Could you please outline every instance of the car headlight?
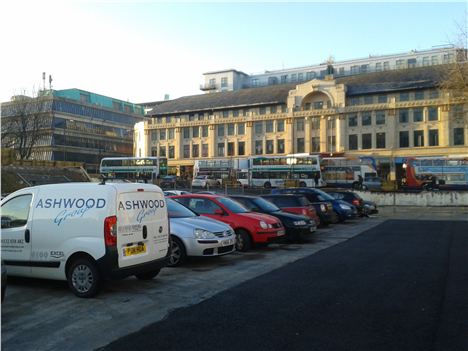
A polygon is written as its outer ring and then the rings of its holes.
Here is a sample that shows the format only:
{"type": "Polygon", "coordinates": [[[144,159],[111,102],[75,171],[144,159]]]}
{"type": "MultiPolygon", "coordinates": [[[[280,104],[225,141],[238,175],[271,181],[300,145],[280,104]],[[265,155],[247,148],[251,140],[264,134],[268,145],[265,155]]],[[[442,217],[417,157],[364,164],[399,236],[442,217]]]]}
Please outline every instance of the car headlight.
{"type": "Polygon", "coordinates": [[[293,221],[293,224],[296,226],[303,226],[307,224],[305,220],[300,220],[298,221],[293,221]]]}
{"type": "Polygon", "coordinates": [[[321,212],[326,212],[327,210],[327,208],[325,204],[320,204],[320,208],[321,212]]]}
{"type": "Polygon", "coordinates": [[[339,204],[340,208],[344,210],[351,210],[351,207],[343,204],[339,204]]]}
{"type": "Polygon", "coordinates": [[[194,231],[194,235],[196,239],[213,239],[217,237],[211,232],[206,230],[200,229],[195,229],[194,231]]]}
{"type": "Polygon", "coordinates": [[[261,228],[265,229],[273,227],[270,225],[272,224],[267,224],[266,222],[262,221],[259,222],[261,228]]]}

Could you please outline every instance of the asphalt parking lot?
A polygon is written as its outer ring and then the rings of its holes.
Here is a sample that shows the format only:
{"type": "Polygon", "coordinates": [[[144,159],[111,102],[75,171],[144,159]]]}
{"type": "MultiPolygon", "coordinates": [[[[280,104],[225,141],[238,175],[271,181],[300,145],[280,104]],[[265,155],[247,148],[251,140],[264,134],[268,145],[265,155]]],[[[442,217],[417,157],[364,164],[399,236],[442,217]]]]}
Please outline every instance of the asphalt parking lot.
{"type": "Polygon", "coordinates": [[[225,290],[251,279],[340,243],[380,224],[387,219],[403,217],[410,215],[415,219],[428,217],[435,219],[439,217],[446,220],[463,219],[468,220],[468,208],[446,209],[433,209],[428,214],[428,208],[413,210],[413,213],[386,208],[377,216],[355,220],[318,230],[311,241],[305,244],[277,244],[244,253],[237,253],[214,259],[193,260],[181,268],[165,268],[158,277],[151,281],[141,281],[131,278],[108,284],[96,299],[78,299],[69,291],[65,282],[10,278],[8,285],[6,298],[2,306],[2,349],[7,350],[90,350],[98,348],[132,332],[137,331],[149,324],[163,320],[172,310],[197,304],[225,290]]]}

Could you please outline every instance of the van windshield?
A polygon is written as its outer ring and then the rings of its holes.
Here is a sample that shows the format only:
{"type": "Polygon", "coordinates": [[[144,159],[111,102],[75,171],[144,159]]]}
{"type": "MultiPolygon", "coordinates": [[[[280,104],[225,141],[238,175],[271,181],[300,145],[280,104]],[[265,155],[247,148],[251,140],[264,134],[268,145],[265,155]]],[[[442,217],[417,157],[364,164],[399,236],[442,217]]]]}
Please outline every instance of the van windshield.
{"type": "Polygon", "coordinates": [[[170,198],[166,198],[168,213],[169,218],[180,218],[197,217],[198,215],[183,205],[170,198]]]}

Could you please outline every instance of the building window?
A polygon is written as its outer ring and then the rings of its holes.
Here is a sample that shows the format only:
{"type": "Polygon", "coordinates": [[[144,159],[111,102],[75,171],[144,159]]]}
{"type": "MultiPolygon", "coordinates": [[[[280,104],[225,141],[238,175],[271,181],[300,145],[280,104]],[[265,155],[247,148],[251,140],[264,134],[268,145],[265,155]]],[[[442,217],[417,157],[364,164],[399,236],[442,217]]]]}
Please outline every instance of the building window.
{"type": "Polygon", "coordinates": [[[152,142],[157,141],[158,133],[158,131],[157,130],[153,130],[150,132],[151,140],[152,142]]]}
{"type": "Polygon", "coordinates": [[[284,120],[279,120],[275,123],[277,123],[277,132],[284,132],[285,128],[284,120]]]}
{"type": "Polygon", "coordinates": [[[204,126],[202,126],[202,137],[208,137],[208,128],[210,128],[206,125],[204,126]]]}
{"type": "Polygon", "coordinates": [[[430,129],[429,132],[429,146],[437,146],[439,145],[438,134],[438,129],[430,129]]]}
{"type": "Polygon", "coordinates": [[[278,139],[277,142],[277,153],[279,153],[280,154],[285,152],[285,143],[284,139],[278,139]]]}
{"type": "Polygon", "coordinates": [[[195,115],[193,114],[189,114],[189,121],[194,121],[195,119],[195,115]]]}
{"type": "Polygon", "coordinates": [[[295,152],[300,153],[304,153],[305,149],[305,147],[304,138],[297,138],[297,151],[295,152]]]}
{"type": "Polygon", "coordinates": [[[273,154],[274,150],[274,146],[273,142],[275,141],[271,140],[266,140],[266,154],[273,154]]]}
{"type": "Polygon", "coordinates": [[[160,146],[159,149],[159,157],[166,157],[166,146],[160,146]]]}
{"type": "Polygon", "coordinates": [[[224,156],[225,154],[225,144],[223,141],[222,143],[218,143],[217,146],[217,156],[224,156]]]}
{"type": "Polygon", "coordinates": [[[362,114],[362,126],[367,126],[372,125],[372,116],[370,112],[365,112],[363,113],[362,114]]]}
{"type": "Polygon", "coordinates": [[[415,68],[416,66],[416,58],[409,58],[411,59],[407,59],[407,67],[410,68],[415,68]]]}
{"type": "Polygon", "coordinates": [[[414,99],[417,100],[423,100],[424,98],[424,91],[416,91],[414,94],[414,99]]]}
{"type": "Polygon", "coordinates": [[[202,144],[202,155],[200,156],[204,157],[208,157],[208,152],[209,148],[208,144],[202,144]]]}
{"type": "Polygon", "coordinates": [[[222,117],[225,118],[229,117],[229,111],[227,110],[223,110],[222,113],[222,117]]]}
{"type": "Polygon", "coordinates": [[[228,85],[228,81],[227,77],[222,77],[221,80],[221,88],[226,88],[228,85]]]}
{"type": "Polygon", "coordinates": [[[377,111],[376,114],[376,125],[381,125],[385,124],[386,120],[385,112],[383,111],[377,111]]]}
{"type": "Polygon", "coordinates": [[[209,85],[210,87],[214,87],[216,84],[216,80],[215,78],[211,78],[210,80],[209,78],[209,85]]]}
{"type": "Polygon", "coordinates": [[[456,145],[465,145],[464,138],[464,128],[454,128],[453,131],[453,144],[456,145]]]}
{"type": "Polygon", "coordinates": [[[233,117],[238,117],[239,115],[239,110],[233,110],[232,114],[233,112],[233,117]]]}
{"type": "Polygon", "coordinates": [[[437,90],[431,90],[429,93],[429,98],[432,99],[438,99],[439,97],[439,91],[437,90]]]}
{"type": "Polygon", "coordinates": [[[169,130],[168,128],[168,138],[169,140],[173,140],[174,139],[174,135],[175,131],[174,128],[170,128],[169,130]]]}
{"type": "Polygon", "coordinates": [[[323,101],[315,101],[317,102],[313,102],[313,109],[317,110],[318,109],[323,109],[323,101]]]}
{"type": "Polygon", "coordinates": [[[203,119],[204,121],[204,114],[203,113],[199,113],[198,116],[198,120],[202,121],[203,119]]]}
{"type": "Polygon", "coordinates": [[[403,110],[399,110],[399,123],[408,123],[409,118],[409,114],[407,109],[401,109],[403,110]]]}
{"type": "Polygon", "coordinates": [[[183,158],[190,158],[190,145],[183,145],[183,158]]]}
{"type": "Polygon", "coordinates": [[[263,122],[255,122],[254,125],[254,130],[255,134],[262,134],[263,132],[263,122]]]}
{"type": "Polygon", "coordinates": [[[390,68],[389,62],[388,61],[384,61],[386,62],[383,62],[383,67],[384,71],[389,70],[390,68]]]}
{"type": "Polygon", "coordinates": [[[320,137],[312,137],[311,141],[312,147],[312,152],[320,152],[320,137]]]}
{"type": "Polygon", "coordinates": [[[423,130],[415,130],[413,134],[414,138],[414,147],[423,147],[424,145],[424,137],[423,130]]]}
{"type": "Polygon", "coordinates": [[[246,115],[247,117],[249,113],[249,109],[243,109],[242,111],[244,118],[246,115]]]}
{"type": "Polygon", "coordinates": [[[329,147],[330,145],[330,150],[328,151],[333,152],[337,151],[336,150],[336,136],[332,135],[334,136],[328,136],[327,140],[329,147]]]}
{"type": "Polygon", "coordinates": [[[439,61],[437,56],[431,56],[431,64],[434,65],[438,65],[439,61]]]}
{"type": "Polygon", "coordinates": [[[271,120],[265,122],[266,124],[266,133],[272,133],[274,131],[273,126],[273,121],[271,120]]]}
{"type": "Polygon", "coordinates": [[[270,113],[272,114],[277,112],[277,106],[273,105],[274,106],[270,106],[270,113]]]}
{"type": "Polygon", "coordinates": [[[364,96],[364,104],[373,104],[374,100],[374,97],[371,95],[366,95],[368,96],[364,96]]]}
{"type": "Polygon", "coordinates": [[[358,136],[355,134],[353,134],[348,136],[348,145],[349,150],[357,150],[358,148],[358,136]]]}
{"type": "Polygon", "coordinates": [[[428,110],[428,121],[437,121],[438,119],[438,108],[434,107],[429,107],[428,110]]]}
{"type": "Polygon", "coordinates": [[[245,123],[239,123],[237,126],[237,131],[238,135],[244,135],[245,133],[245,123]]]}
{"type": "Polygon", "coordinates": [[[281,111],[282,113],[286,113],[288,110],[287,105],[281,105],[281,111]]]}
{"type": "Polygon", "coordinates": [[[423,120],[423,110],[422,108],[420,109],[414,109],[413,112],[413,122],[422,122],[423,120]]]}
{"type": "Polygon", "coordinates": [[[376,133],[376,148],[385,148],[386,146],[386,137],[385,133],[376,133]]]}
{"type": "Polygon", "coordinates": [[[199,128],[197,125],[196,127],[192,127],[192,137],[194,138],[198,138],[199,136],[199,128]]]}
{"type": "MultiPolygon", "coordinates": [[[[122,110],[122,106],[120,102],[114,101],[112,102],[113,108],[113,109],[117,111],[121,111],[122,110]]],[[[80,94],[80,98],[82,95],[84,94],[80,94]]],[[[87,101],[83,101],[81,102],[85,102],[87,101]]]]}
{"type": "Polygon", "coordinates": [[[310,80],[314,79],[316,74],[314,73],[316,72],[311,71],[309,72],[307,72],[306,75],[306,80],[310,80]]]}
{"type": "Polygon", "coordinates": [[[264,154],[263,153],[263,141],[261,140],[256,140],[255,143],[255,154],[258,155],[264,154]]]}
{"type": "Polygon", "coordinates": [[[304,118],[300,118],[296,120],[296,131],[304,131],[304,118]]]}
{"type": "Polygon", "coordinates": [[[372,134],[368,133],[364,134],[362,134],[362,149],[371,149],[372,147],[372,134]]]}
{"type": "Polygon", "coordinates": [[[167,156],[171,159],[174,159],[175,157],[175,146],[171,145],[169,147],[169,156],[167,156]]]}
{"type": "Polygon", "coordinates": [[[289,76],[285,75],[281,75],[280,79],[282,84],[286,83],[287,81],[287,77],[289,76]]]}
{"type": "Polygon", "coordinates": [[[243,141],[239,142],[238,143],[238,155],[245,155],[245,142],[243,141]]]}
{"type": "Polygon", "coordinates": [[[298,73],[298,81],[300,82],[304,80],[303,75],[303,73],[298,73]]]}
{"type": "Polygon", "coordinates": [[[252,86],[255,87],[259,85],[259,79],[253,78],[251,82],[252,86]]]}
{"type": "Polygon", "coordinates": [[[225,125],[223,124],[219,124],[217,127],[217,136],[220,137],[224,136],[225,134],[225,125]]]}
{"type": "Polygon", "coordinates": [[[387,103],[388,100],[387,95],[378,95],[378,103],[387,103]]]}
{"type": "Polygon", "coordinates": [[[233,142],[228,142],[227,149],[227,155],[230,156],[234,156],[235,147],[235,143],[233,142]]]}
{"type": "Polygon", "coordinates": [[[400,69],[404,68],[404,61],[401,59],[397,60],[396,61],[396,69],[400,69]]]}
{"type": "Polygon", "coordinates": [[[166,129],[163,129],[159,130],[159,139],[162,140],[166,140],[166,129]]]}
{"type": "Polygon", "coordinates": [[[409,101],[409,93],[407,92],[403,92],[401,93],[400,93],[399,97],[399,101],[401,102],[405,101],[409,101]]]}
{"type": "Polygon", "coordinates": [[[265,115],[266,113],[266,107],[260,107],[259,110],[259,115],[265,115]]]}
{"type": "Polygon", "coordinates": [[[291,74],[291,82],[296,82],[297,80],[297,74],[291,74]]]}
{"type": "Polygon", "coordinates": [[[183,138],[185,139],[189,139],[190,137],[190,128],[188,127],[184,127],[183,130],[183,138]]]}
{"type": "Polygon", "coordinates": [[[430,65],[429,58],[430,57],[425,56],[427,57],[423,57],[422,64],[424,66],[428,66],[430,65]]]}
{"type": "Polygon", "coordinates": [[[378,63],[376,63],[375,66],[375,71],[379,72],[382,71],[382,63],[380,62],[378,63]]]}
{"type": "Polygon", "coordinates": [[[197,144],[193,144],[192,147],[192,158],[198,158],[199,156],[199,145],[197,144]]]}
{"type": "Polygon", "coordinates": [[[352,114],[354,115],[349,115],[348,118],[348,125],[349,127],[353,127],[358,125],[358,119],[356,114],[352,114]]]}
{"type": "Polygon", "coordinates": [[[229,123],[227,126],[227,135],[231,136],[234,135],[235,131],[235,127],[234,123],[229,123]]]}
{"type": "Polygon", "coordinates": [[[400,131],[399,134],[399,146],[400,148],[404,148],[409,147],[409,132],[407,131],[400,131]]]}

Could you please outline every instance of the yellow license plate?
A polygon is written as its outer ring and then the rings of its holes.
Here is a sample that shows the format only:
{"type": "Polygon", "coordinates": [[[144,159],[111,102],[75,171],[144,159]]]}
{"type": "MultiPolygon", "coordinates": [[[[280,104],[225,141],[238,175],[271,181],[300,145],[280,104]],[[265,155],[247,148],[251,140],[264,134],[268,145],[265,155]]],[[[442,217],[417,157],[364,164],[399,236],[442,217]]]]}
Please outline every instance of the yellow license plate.
{"type": "Polygon", "coordinates": [[[126,256],[139,255],[137,254],[145,253],[146,251],[146,245],[139,245],[135,246],[125,247],[123,251],[123,255],[126,256]]]}

